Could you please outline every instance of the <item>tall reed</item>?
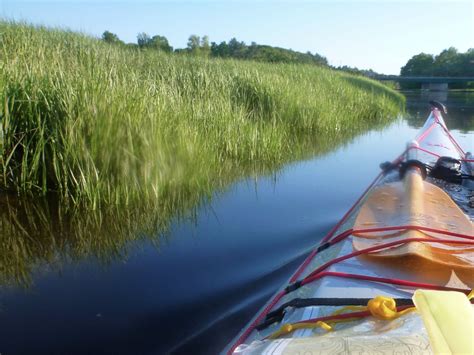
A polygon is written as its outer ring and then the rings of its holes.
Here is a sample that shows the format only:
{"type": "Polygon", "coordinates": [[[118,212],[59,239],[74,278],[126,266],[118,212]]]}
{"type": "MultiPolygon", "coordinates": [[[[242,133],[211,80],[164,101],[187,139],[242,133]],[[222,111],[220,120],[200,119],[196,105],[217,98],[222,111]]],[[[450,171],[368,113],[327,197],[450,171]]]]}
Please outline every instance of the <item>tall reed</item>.
{"type": "Polygon", "coordinates": [[[96,207],[102,204],[128,204],[132,202],[171,198],[180,189],[192,189],[196,186],[209,184],[220,176],[228,163],[237,167],[257,162],[274,166],[292,158],[309,136],[315,143],[327,136],[343,138],[384,121],[398,111],[403,99],[394,92],[375,82],[312,66],[267,64],[217,60],[163,54],[155,51],[142,51],[117,47],[77,33],[13,23],[1,22],[0,27],[2,51],[0,80],[1,84],[1,186],[9,190],[39,194],[55,191],[73,203],[83,202],[96,207]]]}
{"type": "Polygon", "coordinates": [[[38,260],[50,261],[57,252],[71,255],[100,254],[106,250],[118,250],[129,241],[141,237],[140,231],[164,230],[172,217],[190,210],[213,192],[246,175],[274,171],[286,162],[330,150],[368,129],[387,124],[403,106],[403,97],[375,81],[309,65],[270,64],[229,60],[214,60],[113,46],[84,35],[68,31],[0,21],[0,188],[23,198],[17,201],[8,195],[8,208],[1,212],[1,231],[0,268],[5,274],[19,278],[38,260]],[[53,210],[42,202],[26,203],[28,199],[53,196],[59,207],[53,210]],[[111,219],[117,227],[109,229],[111,219]]]}

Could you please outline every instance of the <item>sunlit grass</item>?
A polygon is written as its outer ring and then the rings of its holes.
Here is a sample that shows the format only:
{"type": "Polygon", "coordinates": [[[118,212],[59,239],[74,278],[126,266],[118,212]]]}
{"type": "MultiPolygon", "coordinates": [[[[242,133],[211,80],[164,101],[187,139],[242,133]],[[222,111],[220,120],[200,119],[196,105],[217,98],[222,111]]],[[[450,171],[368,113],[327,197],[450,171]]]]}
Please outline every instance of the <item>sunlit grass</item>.
{"type": "Polygon", "coordinates": [[[1,106],[0,185],[3,190],[28,198],[54,195],[60,210],[56,221],[41,206],[36,213],[22,201],[20,209],[25,216],[22,222],[11,221],[12,213],[2,211],[2,238],[10,238],[0,250],[0,268],[5,274],[20,277],[29,267],[18,273],[18,266],[49,260],[59,251],[71,255],[99,254],[103,250],[118,250],[129,241],[138,238],[140,230],[164,230],[172,217],[190,210],[216,189],[223,188],[236,179],[247,175],[273,171],[286,162],[330,150],[366,130],[388,123],[404,105],[402,96],[374,81],[310,65],[269,64],[228,60],[214,60],[117,47],[77,33],[0,21],[0,100],[1,106]],[[113,220],[118,230],[104,234],[104,219],[113,220]],[[59,218],[65,215],[70,226],[58,233],[59,218]],[[32,228],[31,215],[36,224],[45,222],[39,229],[32,228]],[[41,231],[43,237],[29,235],[35,230],[41,231]],[[61,246],[61,238],[67,241],[67,248],[61,246]]]}

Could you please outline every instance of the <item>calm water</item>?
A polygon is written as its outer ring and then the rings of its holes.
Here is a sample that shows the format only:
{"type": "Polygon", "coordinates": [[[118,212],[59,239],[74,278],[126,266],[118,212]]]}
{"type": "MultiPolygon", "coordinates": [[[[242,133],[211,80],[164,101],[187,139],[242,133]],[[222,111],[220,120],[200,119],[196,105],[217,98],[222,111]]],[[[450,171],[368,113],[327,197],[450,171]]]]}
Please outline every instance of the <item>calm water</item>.
{"type": "Polygon", "coordinates": [[[412,138],[428,114],[428,100],[433,96],[447,102],[452,116],[446,121],[456,137],[467,150],[474,150],[474,93],[427,94],[407,93],[407,115],[382,131],[369,132],[326,156],[289,165],[274,176],[242,181],[229,188],[225,193],[215,196],[211,204],[199,210],[195,220],[174,224],[167,239],[159,248],[147,243],[130,245],[127,259],[103,265],[92,259],[38,267],[33,276],[33,283],[29,288],[13,287],[0,287],[0,354],[59,354],[90,353],[112,354],[187,353],[217,353],[227,344],[302,261],[307,253],[344,213],[378,172],[378,163],[391,159],[401,152],[406,142],[412,138]]]}

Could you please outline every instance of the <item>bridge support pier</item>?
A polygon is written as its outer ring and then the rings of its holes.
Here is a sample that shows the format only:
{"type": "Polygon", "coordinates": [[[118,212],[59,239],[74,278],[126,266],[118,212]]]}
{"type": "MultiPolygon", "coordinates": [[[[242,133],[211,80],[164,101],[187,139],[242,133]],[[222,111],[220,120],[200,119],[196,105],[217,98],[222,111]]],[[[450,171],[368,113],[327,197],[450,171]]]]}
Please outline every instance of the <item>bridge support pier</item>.
{"type": "Polygon", "coordinates": [[[422,90],[437,91],[447,91],[448,89],[448,83],[438,83],[429,82],[425,83],[422,83],[422,90]]]}

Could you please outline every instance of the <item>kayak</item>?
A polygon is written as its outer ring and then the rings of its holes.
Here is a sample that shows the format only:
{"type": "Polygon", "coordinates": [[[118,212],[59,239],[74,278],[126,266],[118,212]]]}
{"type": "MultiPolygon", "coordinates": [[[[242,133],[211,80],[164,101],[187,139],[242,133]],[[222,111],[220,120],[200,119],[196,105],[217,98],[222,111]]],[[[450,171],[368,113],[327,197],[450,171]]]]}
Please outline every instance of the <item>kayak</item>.
{"type": "Polygon", "coordinates": [[[446,108],[439,102],[431,101],[431,111],[424,125],[414,139],[408,143],[403,153],[393,161],[381,164],[381,172],[345,215],[322,240],[288,281],[224,350],[228,354],[314,354],[375,353],[379,354],[412,353],[474,353],[474,309],[472,305],[474,282],[474,210],[472,205],[474,164],[473,155],[464,151],[447,128],[443,115],[447,114],[446,108]]]}

